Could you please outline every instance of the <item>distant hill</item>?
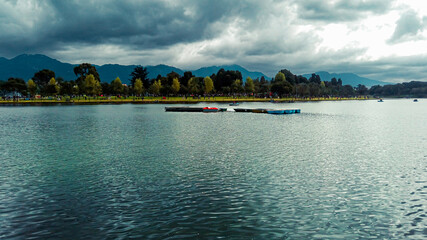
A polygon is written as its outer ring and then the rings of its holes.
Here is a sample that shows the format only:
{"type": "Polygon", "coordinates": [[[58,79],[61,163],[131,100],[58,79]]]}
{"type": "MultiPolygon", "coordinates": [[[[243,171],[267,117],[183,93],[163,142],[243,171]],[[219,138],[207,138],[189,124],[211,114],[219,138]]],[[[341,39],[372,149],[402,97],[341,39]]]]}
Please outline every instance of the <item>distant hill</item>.
{"type": "MultiPolygon", "coordinates": [[[[49,69],[55,72],[56,76],[64,78],[66,80],[74,80],[76,77],[73,70],[76,64],[64,63],[41,54],[27,55],[29,54],[23,54],[9,60],[5,58],[0,57],[0,80],[6,80],[11,77],[20,78],[27,80],[33,77],[35,73],[43,69],[49,69]]],[[[105,82],[110,82],[119,77],[123,83],[129,83],[130,74],[137,65],[106,64],[101,66],[95,65],[102,81],[105,82]]],[[[223,66],[218,66],[206,67],[193,71],[192,70],[193,75],[201,77],[209,76],[215,73],[216,74],[222,67],[226,70],[237,70],[241,72],[244,80],[249,76],[254,79],[263,77],[269,78],[261,72],[252,72],[238,65],[225,65],[223,66]]],[[[185,70],[161,64],[162,65],[150,66],[145,66],[149,72],[148,77],[153,79],[159,75],[164,76],[173,71],[181,75],[185,72],[185,70]]]]}
{"type": "MultiPolygon", "coordinates": [[[[161,64],[162,65],[150,66],[146,66],[147,70],[149,74],[148,75],[149,78],[152,79],[156,78],[158,75],[165,76],[173,71],[174,72],[175,72],[182,76],[184,72],[184,70],[170,66],[165,65],[161,64]]],[[[134,70],[132,69],[133,70],[129,72],[129,74],[134,70]]]]}
{"type": "Polygon", "coordinates": [[[225,70],[230,70],[239,71],[242,73],[242,77],[244,81],[245,81],[247,77],[251,77],[253,79],[264,77],[268,80],[269,79],[271,79],[264,74],[260,72],[252,72],[238,65],[221,65],[223,66],[218,66],[204,67],[197,70],[193,71],[193,75],[203,77],[209,76],[215,73],[215,74],[222,68],[225,70]]]}
{"type": "MultiPolygon", "coordinates": [[[[0,80],[6,80],[11,77],[21,78],[27,80],[33,77],[35,73],[43,69],[49,69],[55,72],[56,76],[64,78],[66,80],[74,80],[76,77],[73,70],[76,64],[64,63],[44,55],[38,54],[31,55],[23,54],[11,59],[0,57],[0,80]]],[[[137,65],[106,64],[101,66],[95,65],[100,75],[101,81],[106,82],[110,82],[119,77],[123,83],[129,83],[130,74],[137,65]]],[[[389,83],[383,82],[362,77],[352,73],[339,73],[315,72],[325,81],[329,81],[333,77],[342,79],[344,84],[348,84],[355,86],[362,84],[368,87],[375,85],[384,85],[389,83]]],[[[200,77],[210,76],[222,68],[226,70],[236,70],[241,72],[244,82],[248,76],[254,79],[264,77],[269,80],[271,78],[260,72],[252,72],[238,65],[225,65],[221,66],[215,66],[205,67],[192,71],[193,75],[200,77]]],[[[149,72],[148,77],[152,79],[159,75],[164,76],[173,71],[181,75],[185,72],[185,70],[165,65],[158,65],[154,66],[145,66],[149,72]]],[[[309,78],[312,74],[306,74],[302,76],[309,78]]]]}
{"type": "MultiPolygon", "coordinates": [[[[132,73],[134,69],[137,65],[125,65],[111,64],[107,64],[101,66],[95,65],[99,74],[100,74],[101,81],[106,82],[112,82],[115,78],[119,77],[123,83],[129,83],[130,74],[132,73]]],[[[146,66],[148,73],[148,78],[153,79],[157,77],[158,75],[165,76],[169,73],[173,71],[183,76],[184,71],[180,69],[173,67],[165,65],[157,65],[155,66],[146,66]]],[[[75,74],[72,79],[76,79],[75,74]]]]}
{"type": "MultiPolygon", "coordinates": [[[[322,81],[329,81],[333,78],[339,79],[340,77],[343,82],[343,85],[351,85],[355,87],[359,84],[366,85],[364,86],[370,87],[376,85],[386,85],[391,83],[389,83],[380,81],[367,78],[359,76],[353,73],[330,73],[325,71],[321,71],[319,72],[315,72],[315,74],[319,75],[322,81]]],[[[310,78],[312,74],[304,74],[305,75],[302,75],[308,79],[310,78]]]]}
{"type": "Polygon", "coordinates": [[[34,76],[34,72],[35,73],[43,69],[50,69],[55,71],[56,75],[68,80],[69,79],[74,79],[76,78],[73,71],[74,65],[66,63],[61,62],[43,55],[38,54],[32,55],[23,54],[9,60],[4,58],[0,59],[0,80],[6,80],[11,77],[20,78],[27,80],[34,76]]]}
{"type": "MultiPolygon", "coordinates": [[[[33,55],[23,54],[9,60],[5,58],[0,58],[0,80],[6,80],[11,77],[21,78],[27,80],[33,77],[35,73],[43,69],[49,69],[55,72],[56,76],[64,78],[66,80],[73,80],[77,78],[73,70],[76,64],[64,63],[41,54],[37,54],[33,55]]],[[[110,82],[119,77],[123,83],[128,83],[129,75],[137,65],[129,65],[107,64],[101,66],[95,65],[102,81],[105,82],[110,82]]],[[[180,69],[164,65],[159,65],[155,66],[146,66],[149,73],[148,78],[156,78],[158,74],[165,76],[170,72],[174,71],[182,75],[183,71],[180,69]]]]}

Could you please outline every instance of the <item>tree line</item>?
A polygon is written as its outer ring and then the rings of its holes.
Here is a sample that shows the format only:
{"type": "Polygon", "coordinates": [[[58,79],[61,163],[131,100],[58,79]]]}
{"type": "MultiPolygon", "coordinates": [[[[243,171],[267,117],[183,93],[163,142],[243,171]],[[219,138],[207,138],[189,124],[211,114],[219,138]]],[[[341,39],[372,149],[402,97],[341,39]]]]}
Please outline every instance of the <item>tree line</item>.
{"type": "Polygon", "coordinates": [[[216,74],[204,77],[196,77],[189,71],[184,72],[182,76],[173,71],[165,76],[158,75],[155,79],[149,79],[147,68],[140,66],[135,67],[129,76],[130,85],[122,84],[121,79],[117,77],[109,83],[100,81],[100,77],[95,67],[88,63],[83,63],[73,68],[76,80],[65,81],[62,77],[57,77],[52,70],[44,69],[35,73],[33,77],[26,82],[19,78],[10,78],[6,81],[0,81],[0,94],[4,96],[9,93],[19,93],[24,96],[79,96],[84,95],[91,96],[108,95],[141,96],[149,94],[156,96],[191,96],[212,95],[239,96],[243,95],[257,97],[345,97],[373,95],[387,96],[396,95],[419,94],[427,92],[427,86],[420,83],[409,83],[381,86],[375,86],[370,89],[363,85],[355,87],[343,84],[341,79],[333,78],[329,81],[322,81],[319,75],[313,74],[309,78],[299,75],[295,75],[286,69],[280,70],[273,78],[268,80],[263,77],[255,79],[247,78],[243,81],[241,72],[237,71],[220,69],[216,74]]]}
{"type": "Polygon", "coordinates": [[[393,85],[389,85],[379,86],[381,85],[372,86],[369,90],[370,95],[376,96],[395,97],[410,97],[423,98],[427,97],[427,82],[414,81],[410,81],[412,82],[401,83],[393,85]]]}

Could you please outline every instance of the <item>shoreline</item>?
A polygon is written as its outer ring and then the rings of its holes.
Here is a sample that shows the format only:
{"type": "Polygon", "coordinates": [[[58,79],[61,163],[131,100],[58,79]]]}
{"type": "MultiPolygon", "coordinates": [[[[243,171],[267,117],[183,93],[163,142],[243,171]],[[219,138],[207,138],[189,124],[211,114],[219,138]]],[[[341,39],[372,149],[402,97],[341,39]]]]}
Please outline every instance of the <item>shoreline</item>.
{"type": "Polygon", "coordinates": [[[42,105],[91,105],[114,104],[186,104],[209,103],[221,103],[244,102],[264,102],[283,103],[306,102],[331,101],[368,100],[376,100],[373,98],[304,98],[294,98],[272,99],[254,98],[256,99],[247,98],[235,99],[231,98],[209,99],[185,99],[172,97],[168,99],[157,98],[147,99],[135,99],[131,98],[125,99],[87,99],[59,100],[12,100],[0,100],[0,106],[23,105],[39,106],[42,105]]]}

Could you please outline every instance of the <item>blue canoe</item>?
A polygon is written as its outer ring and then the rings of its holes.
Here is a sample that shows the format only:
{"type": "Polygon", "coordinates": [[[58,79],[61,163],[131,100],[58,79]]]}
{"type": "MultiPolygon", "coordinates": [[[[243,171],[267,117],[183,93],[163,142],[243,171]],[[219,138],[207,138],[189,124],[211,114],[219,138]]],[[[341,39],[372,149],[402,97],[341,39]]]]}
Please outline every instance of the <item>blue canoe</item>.
{"type": "Polygon", "coordinates": [[[269,114],[284,114],[285,112],[285,110],[278,110],[268,109],[267,112],[269,114]]]}

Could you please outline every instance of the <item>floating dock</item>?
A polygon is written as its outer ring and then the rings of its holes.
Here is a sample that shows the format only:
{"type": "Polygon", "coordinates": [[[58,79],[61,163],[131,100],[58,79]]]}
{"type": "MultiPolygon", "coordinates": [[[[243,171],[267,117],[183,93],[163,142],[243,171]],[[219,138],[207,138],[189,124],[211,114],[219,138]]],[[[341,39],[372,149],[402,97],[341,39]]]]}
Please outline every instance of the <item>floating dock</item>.
{"type": "MultiPolygon", "coordinates": [[[[258,113],[280,114],[292,114],[301,113],[301,109],[270,109],[258,108],[254,109],[244,108],[234,108],[235,113],[236,112],[258,113]]],[[[170,112],[223,112],[227,111],[227,108],[221,108],[199,107],[165,107],[165,111],[170,112]]]]}
{"type": "Polygon", "coordinates": [[[178,112],[203,112],[203,107],[173,107],[165,107],[165,111],[178,112]]]}
{"type": "Polygon", "coordinates": [[[252,112],[252,109],[240,108],[235,108],[235,110],[234,108],[235,112],[252,112]]]}
{"type": "MultiPolygon", "coordinates": [[[[176,112],[213,112],[215,111],[212,111],[213,108],[206,109],[208,108],[206,107],[165,107],[165,111],[176,112]]],[[[216,109],[218,110],[214,112],[224,112],[227,111],[227,108],[218,108],[216,109]]]]}
{"type": "Polygon", "coordinates": [[[245,112],[260,113],[279,114],[292,114],[301,113],[301,110],[299,109],[260,109],[262,108],[254,109],[248,109],[238,108],[234,108],[234,111],[237,112],[245,112]]]}

